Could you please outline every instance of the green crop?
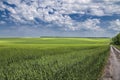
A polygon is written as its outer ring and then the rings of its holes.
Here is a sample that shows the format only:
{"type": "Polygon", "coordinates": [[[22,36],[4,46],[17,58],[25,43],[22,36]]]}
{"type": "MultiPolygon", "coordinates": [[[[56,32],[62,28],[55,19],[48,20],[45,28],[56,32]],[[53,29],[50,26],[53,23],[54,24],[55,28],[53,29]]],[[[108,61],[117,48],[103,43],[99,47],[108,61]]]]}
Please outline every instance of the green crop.
{"type": "Polygon", "coordinates": [[[103,38],[98,39],[90,38],[92,39],[86,38],[34,38],[36,39],[30,38],[4,38],[0,39],[0,80],[96,80],[100,77],[105,64],[107,59],[109,55],[109,47],[108,42],[109,44],[109,39],[101,39],[103,38]]]}

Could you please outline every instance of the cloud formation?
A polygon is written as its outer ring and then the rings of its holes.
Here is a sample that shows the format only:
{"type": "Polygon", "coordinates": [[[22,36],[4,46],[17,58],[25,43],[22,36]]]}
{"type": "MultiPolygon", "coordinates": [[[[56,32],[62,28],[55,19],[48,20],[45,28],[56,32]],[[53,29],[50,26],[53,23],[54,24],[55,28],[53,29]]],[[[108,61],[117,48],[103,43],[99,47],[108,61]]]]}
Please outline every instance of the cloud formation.
{"type": "Polygon", "coordinates": [[[68,30],[74,31],[87,30],[94,31],[98,31],[103,32],[106,30],[120,31],[120,24],[119,26],[120,20],[120,1],[118,0],[4,0],[0,1],[0,23],[1,25],[6,24],[25,25],[33,25],[37,26],[42,25],[49,27],[52,27],[52,25],[54,29],[55,25],[57,27],[61,30],[70,31],[68,30]],[[105,22],[107,23],[107,27],[103,27],[105,22]]]}
{"type": "Polygon", "coordinates": [[[112,25],[108,28],[114,30],[115,31],[119,31],[120,33],[120,20],[118,19],[109,23],[112,25]]]}

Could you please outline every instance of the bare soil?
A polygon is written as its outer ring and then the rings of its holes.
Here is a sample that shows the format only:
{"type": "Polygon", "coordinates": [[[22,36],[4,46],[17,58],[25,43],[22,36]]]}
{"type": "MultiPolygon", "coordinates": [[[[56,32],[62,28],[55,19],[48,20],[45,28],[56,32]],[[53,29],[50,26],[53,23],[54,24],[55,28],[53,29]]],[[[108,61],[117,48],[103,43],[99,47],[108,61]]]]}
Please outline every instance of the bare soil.
{"type": "Polygon", "coordinates": [[[107,65],[105,67],[104,72],[100,80],[120,80],[120,51],[116,48],[114,46],[110,46],[110,54],[109,58],[107,62],[107,65]]]}

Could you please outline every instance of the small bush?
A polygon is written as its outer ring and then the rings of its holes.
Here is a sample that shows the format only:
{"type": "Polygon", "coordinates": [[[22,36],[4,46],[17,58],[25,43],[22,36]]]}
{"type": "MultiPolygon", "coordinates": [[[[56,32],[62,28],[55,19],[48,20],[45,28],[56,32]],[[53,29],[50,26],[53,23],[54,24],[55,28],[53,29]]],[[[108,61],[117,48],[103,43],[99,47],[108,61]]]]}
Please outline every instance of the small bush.
{"type": "Polygon", "coordinates": [[[112,39],[112,43],[116,45],[120,45],[120,33],[118,34],[114,37],[112,39]]]}

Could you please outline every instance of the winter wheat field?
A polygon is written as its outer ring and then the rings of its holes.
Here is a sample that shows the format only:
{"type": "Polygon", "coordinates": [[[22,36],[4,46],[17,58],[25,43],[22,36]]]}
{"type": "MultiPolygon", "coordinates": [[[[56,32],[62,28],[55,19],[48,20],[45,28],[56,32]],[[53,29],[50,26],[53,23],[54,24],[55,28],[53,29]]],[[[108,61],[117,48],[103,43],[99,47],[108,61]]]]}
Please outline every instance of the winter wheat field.
{"type": "Polygon", "coordinates": [[[0,80],[120,80],[120,22],[120,0],[0,0],[0,80]]]}
{"type": "Polygon", "coordinates": [[[109,45],[110,39],[108,38],[1,38],[0,41],[0,80],[96,80],[100,78],[103,72],[103,70],[109,55],[109,45]]]}

